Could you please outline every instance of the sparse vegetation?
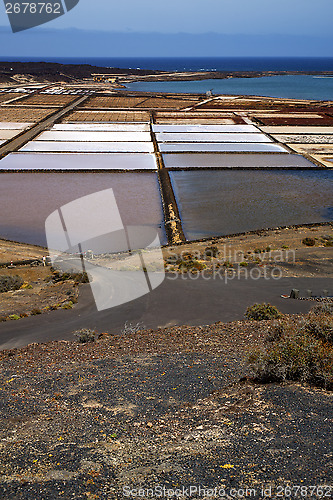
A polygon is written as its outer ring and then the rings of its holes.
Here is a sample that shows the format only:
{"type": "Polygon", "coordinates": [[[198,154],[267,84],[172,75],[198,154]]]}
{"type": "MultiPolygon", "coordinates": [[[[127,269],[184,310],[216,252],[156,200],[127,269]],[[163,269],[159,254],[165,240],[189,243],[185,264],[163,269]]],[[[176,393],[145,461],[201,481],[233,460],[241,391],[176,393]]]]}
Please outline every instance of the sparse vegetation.
{"type": "Polygon", "coordinates": [[[83,344],[85,343],[94,342],[96,338],[97,334],[98,333],[94,330],[93,330],[85,328],[78,330],[73,333],[78,339],[79,342],[83,344]]]}
{"type": "Polygon", "coordinates": [[[197,260],[183,260],[178,263],[178,271],[185,273],[190,272],[195,273],[200,271],[206,268],[205,264],[197,260]]]}
{"type": "Polygon", "coordinates": [[[37,315],[43,314],[42,313],[42,311],[38,308],[34,308],[33,310],[32,308],[31,314],[32,316],[37,315]]]}
{"type": "Polygon", "coordinates": [[[302,240],[302,244],[304,244],[306,246],[315,246],[316,241],[315,239],[310,237],[307,237],[302,240]]]}
{"type": "Polygon", "coordinates": [[[323,303],[319,303],[312,307],[311,312],[313,314],[319,314],[323,313],[328,314],[333,314],[333,303],[331,302],[321,302],[323,303]]]}
{"type": "Polygon", "coordinates": [[[333,384],[333,308],[323,305],[314,307],[309,314],[300,320],[289,318],[284,318],[275,325],[272,332],[267,336],[265,349],[255,350],[248,356],[248,363],[253,373],[255,380],[262,382],[298,381],[309,383],[332,390],[333,384]]]}
{"type": "Polygon", "coordinates": [[[68,272],[63,272],[57,269],[53,268],[51,268],[51,270],[52,274],[45,280],[50,281],[51,281],[55,283],[62,282],[70,280],[74,281],[76,285],[82,283],[87,283],[89,282],[89,278],[87,273],[85,272],[77,272],[73,270],[67,271],[68,272]]]}
{"type": "Polygon", "coordinates": [[[22,286],[21,285],[21,289],[31,289],[33,288],[32,285],[27,282],[24,282],[22,286]]]}
{"type": "Polygon", "coordinates": [[[255,320],[259,321],[264,320],[268,320],[280,318],[282,315],[278,309],[270,304],[263,303],[261,304],[255,304],[247,308],[245,313],[245,317],[250,320],[255,320]]]}
{"type": "Polygon", "coordinates": [[[64,303],[62,307],[62,309],[72,309],[73,307],[73,302],[71,301],[67,301],[69,302],[64,303]]]}
{"type": "Polygon", "coordinates": [[[8,275],[4,275],[6,276],[0,276],[0,293],[4,293],[10,291],[14,291],[19,290],[22,286],[24,282],[22,278],[21,277],[17,275],[12,276],[8,275]]]}
{"type": "Polygon", "coordinates": [[[137,333],[138,331],[143,330],[145,329],[145,325],[142,323],[141,322],[133,323],[126,321],[122,330],[121,331],[122,334],[125,335],[137,333]]]}
{"type": "Polygon", "coordinates": [[[204,258],[216,258],[218,255],[219,251],[218,247],[214,246],[209,246],[205,248],[204,253],[204,258]]]}
{"type": "Polygon", "coordinates": [[[326,247],[332,247],[333,245],[333,237],[325,235],[326,236],[322,236],[321,240],[322,244],[326,247]]]}

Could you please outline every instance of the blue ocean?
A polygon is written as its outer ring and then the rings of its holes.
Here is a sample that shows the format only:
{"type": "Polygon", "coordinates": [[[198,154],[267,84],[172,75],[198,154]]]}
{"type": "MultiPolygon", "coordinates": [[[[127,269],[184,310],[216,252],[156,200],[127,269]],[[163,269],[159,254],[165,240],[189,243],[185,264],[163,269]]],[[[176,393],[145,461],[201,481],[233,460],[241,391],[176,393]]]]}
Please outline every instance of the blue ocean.
{"type": "MultiPolygon", "coordinates": [[[[43,58],[43,61],[50,62],[57,62],[65,64],[89,64],[102,67],[110,67],[170,71],[261,71],[308,71],[312,72],[321,71],[333,71],[333,57],[329,58],[312,57],[308,58],[304,57],[235,57],[185,57],[180,58],[174,57],[147,57],[97,58],[99,57],[92,58],[61,57],[57,58],[43,58]]],[[[41,61],[41,58],[19,58],[22,62],[29,61],[41,61]]]]}

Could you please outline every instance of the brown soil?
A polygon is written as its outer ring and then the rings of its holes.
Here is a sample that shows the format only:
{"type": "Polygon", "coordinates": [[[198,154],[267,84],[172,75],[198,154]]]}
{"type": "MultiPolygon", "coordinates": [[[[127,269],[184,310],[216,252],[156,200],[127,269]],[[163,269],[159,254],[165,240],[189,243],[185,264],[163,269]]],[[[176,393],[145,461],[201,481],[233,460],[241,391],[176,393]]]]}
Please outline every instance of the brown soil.
{"type": "MultiPolygon", "coordinates": [[[[333,277],[333,247],[324,246],[324,237],[333,239],[333,224],[310,227],[289,228],[245,234],[198,242],[187,243],[176,246],[162,248],[165,261],[170,257],[176,257],[186,260],[188,256],[199,257],[199,261],[205,266],[205,272],[213,271],[218,266],[224,266],[226,262],[231,262],[233,269],[237,269],[239,264],[246,262],[247,266],[239,268],[244,272],[247,267],[255,266],[263,271],[277,268],[281,270],[283,277],[333,277]],[[201,257],[208,246],[216,246],[219,251],[217,258],[207,259],[201,257]],[[315,239],[316,244],[312,247],[305,246],[301,241],[306,237],[315,239]]],[[[47,307],[62,303],[68,299],[69,295],[77,296],[77,289],[70,283],[59,285],[49,285],[43,280],[50,272],[49,268],[39,267],[21,266],[14,269],[0,268],[0,275],[7,274],[18,274],[34,288],[0,294],[0,311],[2,316],[7,316],[11,314],[29,314],[32,309],[38,308],[43,310],[47,307]]],[[[43,248],[14,242],[2,241],[0,248],[0,263],[41,257],[48,252],[43,248]]],[[[110,263],[110,259],[101,258],[94,261],[99,264],[108,267],[110,263]]],[[[146,261],[152,264],[156,254],[152,252],[146,255],[146,261]]],[[[178,270],[177,266],[166,264],[166,269],[172,272],[178,270]]],[[[123,268],[124,262],[117,256],[117,262],[118,268],[123,268]]],[[[112,266],[115,270],[116,266],[113,261],[112,266]]]]}
{"type": "Polygon", "coordinates": [[[42,247],[38,246],[31,245],[23,243],[14,242],[6,240],[0,240],[0,263],[14,261],[34,259],[38,259],[48,254],[48,250],[42,247]]]}
{"type": "Polygon", "coordinates": [[[16,107],[1,107],[1,122],[36,122],[44,119],[51,114],[55,112],[55,108],[44,109],[16,107]]]}
{"type": "Polygon", "coordinates": [[[49,283],[45,280],[50,274],[50,268],[41,266],[36,267],[26,266],[19,266],[12,269],[4,268],[0,269],[0,276],[13,275],[19,275],[29,287],[14,291],[0,293],[0,316],[7,319],[11,315],[30,315],[32,311],[37,310],[42,313],[52,308],[58,308],[69,302],[72,297],[78,298],[78,288],[73,281],[69,281],[62,283],[49,283]]]}
{"type": "Polygon", "coordinates": [[[174,247],[164,248],[164,259],[175,254],[184,258],[188,252],[193,255],[203,254],[206,248],[210,246],[216,246],[219,251],[219,257],[203,261],[207,269],[213,268],[213,266],[228,261],[235,265],[245,261],[249,264],[269,265],[281,269],[284,276],[301,277],[333,277],[333,246],[325,246],[325,237],[333,239],[333,223],[311,227],[302,226],[297,228],[293,227],[267,231],[264,230],[246,234],[220,238],[194,243],[187,243],[174,247]],[[315,246],[309,248],[301,242],[305,238],[315,239],[315,246]]]}
{"type": "Polygon", "coordinates": [[[121,111],[117,112],[113,111],[75,111],[70,114],[66,115],[64,122],[95,122],[99,123],[108,122],[147,122],[148,124],[150,118],[149,113],[138,111],[137,112],[131,111],[121,111]]]}

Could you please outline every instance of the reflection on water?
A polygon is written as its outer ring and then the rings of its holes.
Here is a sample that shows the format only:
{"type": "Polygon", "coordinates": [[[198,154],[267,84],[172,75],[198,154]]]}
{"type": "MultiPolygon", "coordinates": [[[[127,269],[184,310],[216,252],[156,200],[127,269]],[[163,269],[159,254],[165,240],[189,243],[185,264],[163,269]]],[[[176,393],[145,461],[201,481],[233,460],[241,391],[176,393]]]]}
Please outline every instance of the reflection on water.
{"type": "Polygon", "coordinates": [[[286,149],[277,144],[249,143],[160,143],[159,148],[161,152],[198,152],[270,152],[276,152],[285,153],[286,149]]]}
{"type": "Polygon", "coordinates": [[[63,205],[83,196],[109,188],[113,189],[122,220],[124,225],[141,225],[157,228],[161,225],[160,236],[162,243],[166,242],[163,226],[163,217],[158,185],[156,173],[136,173],[88,173],[80,174],[38,173],[0,174],[0,237],[33,244],[46,245],[45,230],[45,221],[48,216],[63,205]]]}
{"type": "Polygon", "coordinates": [[[271,168],[275,167],[280,168],[294,167],[311,168],[316,168],[318,167],[302,156],[297,154],[267,154],[263,153],[243,154],[239,153],[235,154],[199,153],[192,153],[188,154],[184,153],[178,154],[168,153],[163,155],[163,160],[166,168],[190,168],[215,167],[226,168],[230,167],[237,168],[246,168],[251,167],[260,168],[271,168]]]}
{"type": "Polygon", "coordinates": [[[181,214],[184,232],[188,239],[197,239],[217,235],[224,235],[262,228],[332,220],[333,192],[333,171],[314,171],[281,171],[277,172],[267,171],[214,171],[206,172],[186,171],[169,172],[181,214]]]}

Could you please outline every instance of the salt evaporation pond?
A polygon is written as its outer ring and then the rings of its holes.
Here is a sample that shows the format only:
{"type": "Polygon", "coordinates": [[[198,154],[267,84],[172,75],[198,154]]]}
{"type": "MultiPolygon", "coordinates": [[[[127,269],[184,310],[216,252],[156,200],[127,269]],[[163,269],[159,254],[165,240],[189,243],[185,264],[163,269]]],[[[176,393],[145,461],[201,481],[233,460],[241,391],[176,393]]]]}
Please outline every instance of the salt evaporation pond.
{"type": "Polygon", "coordinates": [[[151,142],[151,137],[149,132],[114,131],[57,131],[52,130],[41,133],[34,141],[54,141],[77,142],[75,141],[84,142],[96,142],[94,143],[103,142],[151,142]]]}
{"type": "Polygon", "coordinates": [[[20,133],[21,133],[21,130],[17,129],[18,130],[12,129],[0,129],[0,139],[3,140],[7,140],[11,139],[20,133]]]}
{"type": "Polygon", "coordinates": [[[186,125],[180,124],[153,124],[152,127],[154,132],[188,133],[212,132],[213,133],[255,133],[259,131],[255,126],[251,125],[227,125],[209,124],[205,125],[201,124],[186,125]]]}
{"type": "Polygon", "coordinates": [[[75,170],[79,171],[92,170],[157,170],[157,167],[155,155],[143,153],[108,153],[104,154],[94,153],[13,153],[8,155],[0,161],[0,172],[3,170],[13,171],[29,170],[36,171],[40,170],[47,171],[56,171],[75,170]]]}
{"type": "Polygon", "coordinates": [[[152,142],[74,142],[69,142],[61,141],[63,142],[49,141],[30,141],[19,150],[22,152],[95,152],[103,153],[114,152],[121,152],[125,153],[130,152],[154,153],[154,148],[152,142]]]}
{"type": "Polygon", "coordinates": [[[56,173],[1,173],[0,178],[0,238],[4,238],[27,243],[46,246],[45,227],[45,221],[48,216],[63,205],[83,196],[110,188],[114,190],[116,200],[121,216],[124,225],[141,225],[156,228],[159,232],[162,243],[166,243],[163,224],[163,216],[157,176],[155,173],[132,173],[68,173],[64,174],[56,173]]]}
{"type": "Polygon", "coordinates": [[[67,123],[55,124],[51,129],[51,131],[127,131],[136,132],[143,131],[150,132],[150,124],[134,123],[84,123],[67,123]]]}
{"type": "Polygon", "coordinates": [[[286,149],[279,145],[275,144],[251,143],[246,144],[244,143],[207,143],[160,143],[159,146],[160,151],[165,153],[168,152],[286,152],[286,149]]]}
{"type": "Polygon", "coordinates": [[[191,154],[182,153],[178,154],[168,153],[163,155],[164,164],[166,168],[177,168],[181,169],[186,168],[271,168],[319,168],[302,156],[295,154],[268,154],[262,153],[258,154],[224,153],[219,154],[217,153],[189,153],[191,154]]]}
{"type": "Polygon", "coordinates": [[[158,142],[172,143],[173,142],[204,142],[208,143],[212,142],[235,143],[237,142],[242,143],[268,143],[273,141],[265,135],[261,133],[229,133],[191,132],[187,133],[169,132],[156,132],[156,138],[158,142]]]}
{"type": "Polygon", "coordinates": [[[281,171],[277,172],[243,171],[219,171],[203,172],[189,171],[169,172],[180,211],[184,231],[187,239],[191,240],[220,235],[230,234],[263,228],[328,221],[333,219],[333,171],[281,171]]]}

